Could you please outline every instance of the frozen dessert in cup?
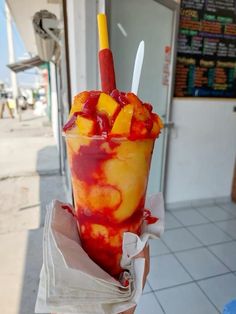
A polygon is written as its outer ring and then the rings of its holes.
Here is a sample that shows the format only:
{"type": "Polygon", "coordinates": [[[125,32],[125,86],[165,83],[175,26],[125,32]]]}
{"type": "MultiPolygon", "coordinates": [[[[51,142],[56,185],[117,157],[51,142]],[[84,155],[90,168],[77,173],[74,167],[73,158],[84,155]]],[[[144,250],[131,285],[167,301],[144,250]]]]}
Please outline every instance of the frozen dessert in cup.
{"type": "Polygon", "coordinates": [[[152,153],[155,139],[159,134],[162,127],[162,123],[158,115],[152,112],[152,105],[142,102],[135,94],[120,92],[116,89],[109,94],[98,91],[86,91],[75,96],[68,121],[64,127],[68,156],[70,167],[75,206],[75,212],[78,222],[78,228],[83,248],[92,259],[105,270],[113,276],[119,276],[122,270],[120,266],[123,233],[127,231],[140,234],[144,213],[144,208],[147,185],[152,153]]]}
{"type": "Polygon", "coordinates": [[[158,136],[163,125],[158,115],[152,112],[152,106],[141,101],[134,93],[117,91],[112,53],[109,48],[106,16],[99,13],[98,18],[99,39],[100,43],[99,60],[102,91],[84,91],[75,96],[68,120],[63,129],[66,139],[68,158],[70,166],[76,217],[82,245],[87,254],[101,267],[113,276],[118,277],[121,272],[120,261],[122,253],[122,245],[123,233],[128,231],[139,235],[144,218],[150,223],[154,222],[152,217],[147,217],[144,207],[147,185],[152,153],[155,140],[158,136]]]}

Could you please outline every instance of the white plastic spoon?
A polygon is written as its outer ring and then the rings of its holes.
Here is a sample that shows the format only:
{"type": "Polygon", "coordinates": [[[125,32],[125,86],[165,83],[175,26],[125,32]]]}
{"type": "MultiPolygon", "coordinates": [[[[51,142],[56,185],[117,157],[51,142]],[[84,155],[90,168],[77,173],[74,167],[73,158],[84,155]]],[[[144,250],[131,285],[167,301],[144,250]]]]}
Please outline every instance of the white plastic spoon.
{"type": "Polygon", "coordinates": [[[144,54],[144,50],[145,46],[144,41],[141,41],[138,48],[136,55],[134,67],[132,83],[131,91],[137,95],[140,79],[142,69],[144,54]]]}

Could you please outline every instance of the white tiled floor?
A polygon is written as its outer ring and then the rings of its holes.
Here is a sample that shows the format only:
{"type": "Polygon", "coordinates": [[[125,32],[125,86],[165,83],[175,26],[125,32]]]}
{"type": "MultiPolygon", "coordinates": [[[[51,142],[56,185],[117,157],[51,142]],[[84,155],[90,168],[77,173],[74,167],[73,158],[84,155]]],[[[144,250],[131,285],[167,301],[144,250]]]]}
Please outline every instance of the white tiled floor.
{"type": "Polygon", "coordinates": [[[150,268],[151,269],[148,281],[153,291],[154,290],[155,290],[169,287],[181,284],[186,282],[190,282],[191,278],[178,261],[173,254],[167,254],[169,255],[164,255],[156,257],[152,257],[151,259],[150,268]]]}
{"type": "Polygon", "coordinates": [[[215,223],[220,227],[220,228],[228,234],[234,239],[236,239],[236,219],[232,220],[229,220],[215,223]]]}
{"type": "Polygon", "coordinates": [[[178,228],[180,229],[167,230],[164,234],[162,238],[167,247],[171,249],[173,252],[178,251],[189,249],[201,246],[203,245],[185,228],[178,228]]]}
{"type": "Polygon", "coordinates": [[[154,256],[170,253],[170,251],[167,247],[163,242],[162,240],[150,240],[149,245],[150,243],[150,253],[151,257],[154,256]]]}
{"type": "Polygon", "coordinates": [[[228,301],[236,298],[236,276],[230,273],[225,275],[220,276],[205,280],[199,282],[200,286],[209,297],[213,303],[217,306],[217,307],[222,313],[223,307],[222,305],[227,303],[228,301]],[[221,289],[218,288],[221,287],[221,289]]]}
{"type": "Polygon", "coordinates": [[[182,210],[174,212],[173,211],[173,215],[184,225],[187,226],[200,224],[209,222],[209,220],[202,215],[197,212],[198,211],[194,209],[191,209],[187,210],[182,210]]]}
{"type": "Polygon", "coordinates": [[[211,246],[209,247],[210,251],[214,253],[225,265],[233,271],[236,271],[236,241],[234,241],[232,242],[226,243],[213,246],[211,246]]]}
{"type": "Polygon", "coordinates": [[[175,228],[182,227],[182,224],[171,214],[173,213],[167,212],[166,211],[165,222],[165,228],[166,230],[175,228]]]}
{"type": "Polygon", "coordinates": [[[212,224],[207,224],[189,227],[188,230],[192,232],[204,245],[208,245],[225,242],[231,240],[230,236],[229,236],[223,231],[218,227],[215,224],[211,223],[212,224]]]}
{"type": "Polygon", "coordinates": [[[206,217],[211,221],[218,221],[230,219],[233,217],[232,213],[228,212],[217,206],[211,206],[213,207],[202,208],[198,209],[199,212],[206,217]]]}
{"type": "Polygon", "coordinates": [[[201,290],[194,282],[190,284],[184,285],[177,287],[171,288],[167,290],[163,290],[156,294],[161,303],[166,314],[183,314],[181,313],[190,314],[214,314],[218,313],[217,311],[201,290]]]}
{"type": "Polygon", "coordinates": [[[135,314],[217,314],[222,313],[225,304],[236,298],[236,205],[232,203],[226,203],[224,204],[215,204],[204,206],[199,203],[199,207],[175,208],[171,211],[167,211],[166,220],[166,230],[161,240],[152,240],[150,247],[151,249],[151,269],[144,292],[135,314]]]}

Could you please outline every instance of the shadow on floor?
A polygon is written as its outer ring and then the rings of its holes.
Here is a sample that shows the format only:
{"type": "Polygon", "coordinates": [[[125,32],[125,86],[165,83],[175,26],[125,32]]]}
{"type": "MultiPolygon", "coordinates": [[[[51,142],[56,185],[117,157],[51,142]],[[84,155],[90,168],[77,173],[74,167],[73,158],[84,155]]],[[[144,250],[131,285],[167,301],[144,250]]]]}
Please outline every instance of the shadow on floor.
{"type": "Polygon", "coordinates": [[[26,251],[26,259],[23,277],[22,291],[19,309],[19,314],[33,314],[37,295],[40,271],[42,266],[42,248],[43,228],[46,210],[46,205],[54,199],[65,200],[64,181],[63,177],[59,173],[59,169],[58,154],[56,146],[49,146],[39,150],[37,158],[37,170],[40,180],[39,188],[40,208],[40,227],[37,229],[28,231],[28,239],[26,251]]]}

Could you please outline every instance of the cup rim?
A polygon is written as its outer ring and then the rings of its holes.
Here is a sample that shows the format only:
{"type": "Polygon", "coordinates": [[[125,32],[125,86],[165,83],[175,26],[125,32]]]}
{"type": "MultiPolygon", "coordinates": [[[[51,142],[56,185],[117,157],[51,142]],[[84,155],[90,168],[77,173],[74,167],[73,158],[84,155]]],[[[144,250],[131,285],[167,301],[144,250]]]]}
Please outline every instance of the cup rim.
{"type": "Polygon", "coordinates": [[[126,137],[115,137],[117,136],[110,137],[99,135],[88,136],[79,134],[77,134],[62,132],[62,136],[66,138],[82,138],[90,140],[92,139],[95,140],[100,140],[102,141],[107,140],[116,142],[125,141],[133,141],[131,142],[140,141],[151,140],[155,141],[157,139],[155,138],[146,138],[130,139],[126,137]]]}

